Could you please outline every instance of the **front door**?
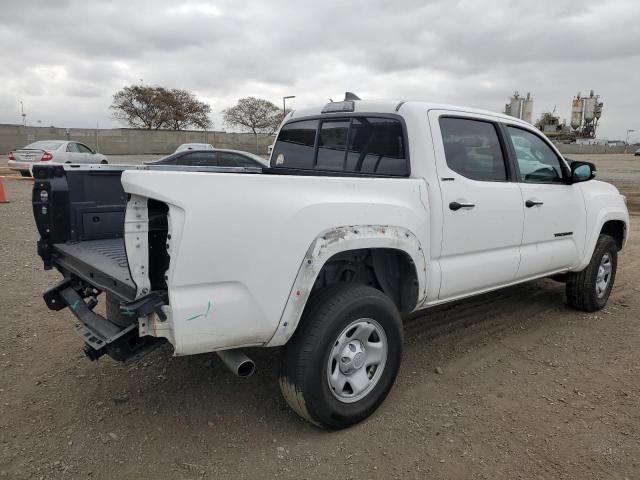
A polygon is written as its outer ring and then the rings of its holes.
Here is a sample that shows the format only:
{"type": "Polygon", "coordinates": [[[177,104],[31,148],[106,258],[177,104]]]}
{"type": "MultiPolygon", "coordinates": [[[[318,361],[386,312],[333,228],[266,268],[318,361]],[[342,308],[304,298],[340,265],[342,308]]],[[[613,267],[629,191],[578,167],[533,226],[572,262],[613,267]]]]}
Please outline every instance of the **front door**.
{"type": "Polygon", "coordinates": [[[574,267],[578,264],[585,244],[586,226],[586,214],[584,201],[580,188],[576,185],[571,185],[566,182],[568,169],[561,158],[549,144],[538,134],[530,130],[514,126],[506,126],[506,131],[511,143],[510,147],[516,160],[524,204],[524,228],[521,251],[521,264],[517,275],[520,280],[542,275],[574,267]]]}
{"type": "Polygon", "coordinates": [[[452,116],[450,112],[431,111],[429,115],[436,154],[437,169],[443,204],[443,230],[440,262],[442,275],[439,299],[444,300],[498,287],[514,281],[520,260],[520,246],[522,237],[524,208],[521,191],[518,183],[510,181],[512,176],[507,166],[507,150],[499,138],[498,126],[492,118],[474,115],[452,116]]]}

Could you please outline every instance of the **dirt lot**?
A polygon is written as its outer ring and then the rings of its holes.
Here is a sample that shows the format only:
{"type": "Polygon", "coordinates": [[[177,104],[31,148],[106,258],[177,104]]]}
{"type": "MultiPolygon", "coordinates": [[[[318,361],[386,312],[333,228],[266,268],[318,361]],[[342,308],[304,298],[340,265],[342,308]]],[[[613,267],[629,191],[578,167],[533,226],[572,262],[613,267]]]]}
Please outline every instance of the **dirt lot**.
{"type": "Polygon", "coordinates": [[[0,478],[137,478],[141,479],[254,478],[338,479],[375,478],[503,478],[632,479],[640,477],[640,285],[640,160],[629,156],[594,157],[601,177],[615,182],[629,198],[634,215],[631,239],[621,258],[616,285],[607,308],[595,315],[573,311],[564,305],[564,286],[547,279],[440,308],[406,320],[406,354],[396,386],[382,408],[364,424],[334,434],[318,430],[296,417],[286,406],[276,385],[276,350],[252,350],[260,370],[247,381],[233,377],[213,354],[173,359],[170,348],[159,349],[138,363],[123,365],[104,359],[94,363],[83,358],[81,342],[72,331],[71,314],[47,310],[39,294],[57,279],[56,272],[44,272],[35,251],[36,234],[30,211],[30,181],[4,181],[11,204],[0,204],[0,478]]]}

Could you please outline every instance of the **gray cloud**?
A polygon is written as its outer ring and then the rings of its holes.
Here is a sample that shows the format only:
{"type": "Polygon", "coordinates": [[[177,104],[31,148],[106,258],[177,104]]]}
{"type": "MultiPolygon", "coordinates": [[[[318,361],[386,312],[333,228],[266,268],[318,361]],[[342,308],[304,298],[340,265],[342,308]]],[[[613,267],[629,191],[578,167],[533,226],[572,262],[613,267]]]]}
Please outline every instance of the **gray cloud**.
{"type": "Polygon", "coordinates": [[[634,0],[603,2],[594,0],[544,1],[369,1],[341,2],[334,0],[310,3],[288,0],[243,3],[229,0],[193,2],[112,0],[108,2],[72,0],[51,2],[25,0],[4,5],[0,23],[1,64],[0,75],[0,122],[20,122],[19,101],[23,100],[29,121],[62,126],[117,126],[108,112],[113,92],[125,85],[139,82],[188,89],[212,104],[216,125],[221,126],[219,111],[246,95],[262,96],[278,103],[283,95],[296,95],[294,106],[322,103],[351,89],[368,98],[392,97],[464,104],[499,111],[513,90],[533,92],[535,115],[557,106],[558,113],[566,118],[573,95],[594,88],[605,104],[600,133],[611,138],[622,137],[628,128],[636,129],[640,138],[639,100],[635,90],[640,80],[640,3],[634,0]]]}

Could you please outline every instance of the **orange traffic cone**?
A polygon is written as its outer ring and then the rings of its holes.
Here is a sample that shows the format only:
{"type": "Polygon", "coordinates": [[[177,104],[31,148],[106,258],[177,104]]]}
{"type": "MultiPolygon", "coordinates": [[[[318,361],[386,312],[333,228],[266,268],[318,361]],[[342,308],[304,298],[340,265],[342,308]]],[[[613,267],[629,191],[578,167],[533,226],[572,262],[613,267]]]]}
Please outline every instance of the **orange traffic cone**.
{"type": "Polygon", "coordinates": [[[0,203],[9,203],[9,201],[7,200],[3,184],[2,179],[1,177],[0,179],[0,203]]]}

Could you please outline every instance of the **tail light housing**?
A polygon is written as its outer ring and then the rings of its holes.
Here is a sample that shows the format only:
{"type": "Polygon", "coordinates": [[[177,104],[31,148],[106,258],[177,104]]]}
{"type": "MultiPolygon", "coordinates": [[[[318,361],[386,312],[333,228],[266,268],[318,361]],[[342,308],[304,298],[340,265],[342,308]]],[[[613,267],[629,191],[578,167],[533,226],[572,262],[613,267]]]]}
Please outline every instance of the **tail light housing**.
{"type": "Polygon", "coordinates": [[[15,160],[15,157],[12,151],[10,151],[8,155],[8,160],[15,160]]]}
{"type": "Polygon", "coordinates": [[[41,161],[49,161],[53,159],[53,155],[52,154],[48,152],[44,152],[42,156],[41,161]]]}

